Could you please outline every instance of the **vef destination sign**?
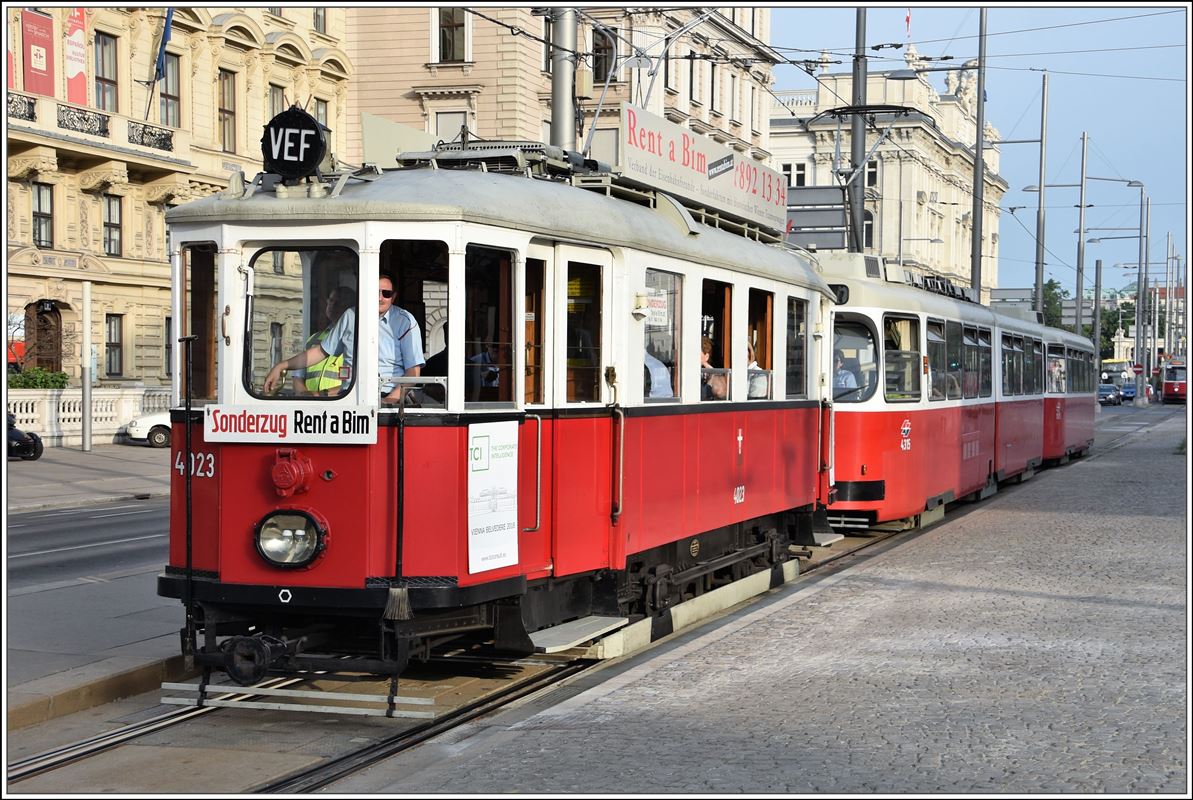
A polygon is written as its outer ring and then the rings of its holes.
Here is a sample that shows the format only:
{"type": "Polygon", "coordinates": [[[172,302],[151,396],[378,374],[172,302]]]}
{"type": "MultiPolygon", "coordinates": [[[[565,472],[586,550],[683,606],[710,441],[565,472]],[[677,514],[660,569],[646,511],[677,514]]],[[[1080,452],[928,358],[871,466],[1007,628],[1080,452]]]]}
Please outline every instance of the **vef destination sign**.
{"type": "Polygon", "coordinates": [[[377,440],[376,408],[368,406],[342,406],[328,407],[322,404],[312,404],[299,407],[279,407],[275,405],[209,405],[204,407],[204,440],[210,442],[228,442],[294,444],[374,444],[377,440]]]}
{"type": "Polygon", "coordinates": [[[787,215],[787,185],[783,175],[707,138],[627,103],[622,103],[620,124],[619,170],[624,177],[701,205],[733,214],[777,231],[785,230],[787,215]]]}
{"type": "Polygon", "coordinates": [[[264,168],[268,172],[280,175],[284,178],[291,179],[314,175],[326,152],[327,144],[325,129],[312,115],[295,106],[278,114],[266,124],[261,142],[264,168]]]}

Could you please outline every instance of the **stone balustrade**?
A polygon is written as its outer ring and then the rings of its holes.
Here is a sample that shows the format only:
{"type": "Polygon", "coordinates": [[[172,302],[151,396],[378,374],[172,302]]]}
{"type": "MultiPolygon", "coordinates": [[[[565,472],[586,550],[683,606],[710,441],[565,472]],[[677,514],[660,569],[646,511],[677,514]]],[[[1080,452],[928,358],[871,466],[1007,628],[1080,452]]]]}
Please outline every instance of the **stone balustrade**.
{"type": "MultiPolygon", "coordinates": [[[[81,445],[84,413],[81,388],[62,389],[7,389],[6,410],[15,416],[16,428],[39,433],[47,447],[81,445]]],[[[92,390],[91,427],[91,445],[124,442],[127,422],[142,415],[170,409],[170,391],[169,387],[141,388],[98,388],[92,390]]]]}

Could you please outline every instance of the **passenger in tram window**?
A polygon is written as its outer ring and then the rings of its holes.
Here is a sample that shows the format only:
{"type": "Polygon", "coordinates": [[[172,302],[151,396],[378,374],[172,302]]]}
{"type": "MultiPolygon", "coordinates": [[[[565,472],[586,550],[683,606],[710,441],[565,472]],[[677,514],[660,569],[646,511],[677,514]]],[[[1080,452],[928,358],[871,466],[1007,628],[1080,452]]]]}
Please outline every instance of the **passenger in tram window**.
{"type": "Polygon", "coordinates": [[[725,399],[728,394],[728,384],[726,375],[712,366],[710,360],[713,348],[712,340],[706,336],[701,340],[701,359],[702,381],[701,396],[702,400],[718,400],[725,399]]]}
{"type": "Polygon", "coordinates": [[[857,389],[858,385],[856,377],[853,372],[845,367],[845,358],[842,350],[837,349],[834,354],[835,368],[834,387],[837,389],[857,389]]]}
{"type": "Polygon", "coordinates": [[[769,374],[767,370],[763,370],[757,363],[754,348],[751,342],[747,339],[747,376],[748,384],[747,399],[767,399],[769,395],[769,374]]]}
{"type": "MultiPolygon", "coordinates": [[[[295,371],[291,373],[295,395],[333,396],[339,394],[342,383],[341,370],[344,365],[344,357],[340,355],[329,355],[307,368],[295,371]]],[[[344,312],[356,305],[356,293],[352,288],[345,286],[338,286],[329,293],[324,308],[325,325],[322,329],[311,334],[305,343],[308,349],[324,341],[344,312]]]]}
{"type": "Polygon", "coordinates": [[[469,357],[469,363],[466,374],[466,394],[469,399],[474,401],[478,399],[482,388],[497,388],[499,384],[500,368],[499,346],[495,343],[488,343],[480,353],[469,357]]]}
{"type": "MultiPolygon", "coordinates": [[[[424,362],[421,333],[412,314],[394,304],[394,280],[387,272],[379,276],[379,315],[380,321],[378,341],[382,402],[397,402],[403,393],[390,379],[403,376],[418,377],[424,362]]],[[[326,338],[308,349],[273,365],[264,381],[264,391],[269,394],[279,385],[284,371],[309,367],[330,355],[343,355],[346,366],[351,367],[354,355],[355,309],[345,311],[326,338]]]]}
{"type": "Polygon", "coordinates": [[[644,398],[673,398],[670,369],[647,349],[644,352],[644,398]]]}

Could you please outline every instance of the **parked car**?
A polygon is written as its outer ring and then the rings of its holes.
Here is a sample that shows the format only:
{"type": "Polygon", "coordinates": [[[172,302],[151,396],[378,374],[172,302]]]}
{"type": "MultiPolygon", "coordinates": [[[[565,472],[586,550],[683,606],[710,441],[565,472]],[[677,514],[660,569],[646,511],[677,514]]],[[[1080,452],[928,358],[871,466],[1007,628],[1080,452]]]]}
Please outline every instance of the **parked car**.
{"type": "Polygon", "coordinates": [[[1113,384],[1100,384],[1098,387],[1098,401],[1103,405],[1122,405],[1123,395],[1119,388],[1113,384]]]}
{"type": "Polygon", "coordinates": [[[128,440],[135,442],[146,442],[152,447],[160,448],[169,446],[171,442],[171,424],[169,411],[164,411],[138,417],[129,422],[126,429],[128,440]]]}

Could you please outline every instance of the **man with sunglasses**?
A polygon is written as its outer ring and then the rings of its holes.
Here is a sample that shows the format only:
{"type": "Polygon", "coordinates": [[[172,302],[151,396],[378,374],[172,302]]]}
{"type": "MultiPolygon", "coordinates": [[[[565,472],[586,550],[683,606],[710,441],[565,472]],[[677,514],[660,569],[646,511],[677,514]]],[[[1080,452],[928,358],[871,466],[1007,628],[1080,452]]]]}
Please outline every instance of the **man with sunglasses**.
{"type": "MultiPolygon", "coordinates": [[[[415,377],[420,375],[424,360],[420,330],[412,314],[394,304],[393,276],[383,272],[379,277],[379,314],[380,320],[378,342],[382,402],[398,402],[402,391],[391,380],[395,377],[415,377]]],[[[280,382],[283,371],[304,368],[329,356],[342,355],[350,367],[354,351],[355,323],[355,309],[348,309],[322,341],[306,350],[273,366],[265,379],[264,390],[269,394],[280,382]]]]}

